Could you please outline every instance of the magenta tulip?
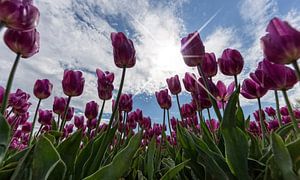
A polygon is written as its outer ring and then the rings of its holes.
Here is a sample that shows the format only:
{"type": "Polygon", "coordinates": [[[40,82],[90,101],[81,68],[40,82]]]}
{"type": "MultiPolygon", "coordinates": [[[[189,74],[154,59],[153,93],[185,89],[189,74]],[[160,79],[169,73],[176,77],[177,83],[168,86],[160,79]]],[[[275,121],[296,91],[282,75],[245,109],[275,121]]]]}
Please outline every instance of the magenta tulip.
{"type": "Polygon", "coordinates": [[[255,81],[251,79],[247,78],[248,79],[245,79],[242,85],[242,88],[241,93],[245,98],[250,99],[255,99],[263,97],[267,92],[268,90],[264,88],[259,84],[255,81]]]}
{"type": "Polygon", "coordinates": [[[111,73],[107,71],[104,72],[99,69],[97,69],[96,72],[98,79],[98,95],[100,99],[104,100],[108,100],[112,98],[112,93],[114,88],[113,84],[114,78],[114,73],[111,73]]]}
{"type": "Polygon", "coordinates": [[[25,122],[22,126],[22,131],[26,133],[32,132],[31,131],[32,127],[32,123],[30,122],[25,122]]]}
{"type": "Polygon", "coordinates": [[[195,115],[196,113],[196,108],[192,105],[194,104],[188,103],[187,104],[183,104],[181,108],[182,117],[185,118],[191,117],[195,115]]]}
{"type": "Polygon", "coordinates": [[[166,81],[168,85],[169,91],[170,89],[171,94],[176,95],[180,93],[181,92],[181,88],[180,81],[178,75],[173,76],[175,77],[167,78],[166,81]]]}
{"type": "Polygon", "coordinates": [[[268,122],[268,127],[269,131],[274,131],[279,128],[279,123],[277,119],[275,119],[268,122]]]}
{"type": "Polygon", "coordinates": [[[98,114],[99,109],[99,105],[94,101],[91,101],[87,103],[85,109],[85,115],[88,120],[90,120],[96,118],[98,114]]]}
{"type": "Polygon", "coordinates": [[[64,72],[64,76],[62,82],[63,92],[64,90],[65,95],[69,96],[70,97],[75,96],[79,96],[82,94],[84,87],[85,80],[81,71],[65,70],[64,72]]]}
{"type": "Polygon", "coordinates": [[[269,23],[266,30],[267,34],[261,38],[261,43],[264,53],[265,56],[268,60],[277,64],[288,64],[292,63],[296,61],[300,58],[300,31],[297,30],[291,26],[288,22],[280,20],[279,18],[275,17],[269,23]]]}
{"type": "Polygon", "coordinates": [[[214,53],[205,53],[204,59],[203,60],[201,64],[201,67],[203,72],[205,76],[206,77],[207,77],[211,78],[217,74],[218,67],[215,55],[214,53]]]}
{"type": "Polygon", "coordinates": [[[53,115],[51,110],[41,110],[41,109],[37,112],[39,112],[39,115],[38,122],[43,125],[51,125],[52,123],[52,121],[53,115]]]}
{"type": "Polygon", "coordinates": [[[9,28],[20,31],[28,31],[34,29],[37,25],[39,20],[40,14],[39,10],[33,5],[31,1],[25,0],[26,1],[14,0],[5,0],[7,1],[0,2],[0,22],[2,23],[9,28]]]}
{"type": "Polygon", "coordinates": [[[273,107],[269,106],[271,107],[267,107],[266,106],[265,111],[267,114],[267,115],[272,117],[276,116],[276,111],[273,107]]]}
{"type": "Polygon", "coordinates": [[[218,81],[216,86],[218,89],[218,96],[217,94],[216,98],[218,101],[218,106],[222,108],[226,103],[229,99],[233,92],[234,92],[235,84],[234,82],[230,83],[228,87],[226,87],[226,86],[222,81],[218,81]]]}
{"type": "Polygon", "coordinates": [[[5,93],[5,89],[1,86],[0,87],[0,107],[2,104],[3,98],[5,93]]]}
{"type": "MultiPolygon", "coordinates": [[[[75,111],[74,107],[69,107],[66,114],[65,121],[69,121],[73,118],[74,112],[75,111]]],[[[64,112],[60,115],[63,117],[64,117],[64,112]]]]}
{"type": "Polygon", "coordinates": [[[65,98],[61,97],[54,97],[53,110],[54,113],[61,115],[63,113],[66,106],[67,100],[65,98]]]}
{"type": "Polygon", "coordinates": [[[221,72],[225,75],[230,76],[235,76],[241,73],[242,70],[244,65],[244,61],[242,56],[238,50],[228,48],[224,50],[222,55],[218,60],[219,67],[221,72]]]}
{"type": "Polygon", "coordinates": [[[78,129],[82,129],[84,126],[84,116],[74,116],[74,124],[78,129]]]}
{"type": "Polygon", "coordinates": [[[34,28],[33,30],[24,32],[25,31],[18,31],[10,29],[7,29],[4,35],[4,41],[9,48],[14,52],[21,55],[23,59],[24,58],[28,58],[39,52],[40,44],[39,44],[40,39],[39,34],[34,28]]]}
{"type": "Polygon", "coordinates": [[[133,104],[132,95],[130,94],[122,94],[120,98],[119,105],[119,110],[121,111],[130,112],[132,109],[133,104]]]}
{"type": "Polygon", "coordinates": [[[181,53],[183,57],[184,61],[187,66],[194,67],[199,65],[202,63],[205,53],[205,48],[198,32],[196,32],[188,34],[188,36],[181,39],[181,53]]]}
{"type": "Polygon", "coordinates": [[[194,92],[198,91],[199,87],[199,85],[197,81],[197,79],[195,75],[196,74],[186,72],[185,75],[184,80],[183,78],[183,82],[185,89],[189,92],[194,92]]]}
{"type": "Polygon", "coordinates": [[[96,118],[94,119],[88,119],[87,122],[87,127],[91,130],[96,128],[97,123],[97,119],[96,118]]]}
{"type": "Polygon", "coordinates": [[[51,92],[53,88],[53,84],[47,79],[42,79],[44,80],[38,80],[35,82],[34,89],[33,91],[35,96],[39,99],[44,99],[48,98],[51,94],[51,92]]]}
{"type": "Polygon", "coordinates": [[[165,89],[158,92],[155,92],[156,98],[158,103],[162,109],[170,109],[172,103],[171,98],[171,97],[168,93],[168,89],[165,89]]]}
{"type": "Polygon", "coordinates": [[[136,53],[132,40],[128,39],[122,32],[114,33],[115,32],[111,33],[111,39],[113,48],[114,60],[116,66],[120,68],[130,68],[134,66],[136,62],[136,53]]]}

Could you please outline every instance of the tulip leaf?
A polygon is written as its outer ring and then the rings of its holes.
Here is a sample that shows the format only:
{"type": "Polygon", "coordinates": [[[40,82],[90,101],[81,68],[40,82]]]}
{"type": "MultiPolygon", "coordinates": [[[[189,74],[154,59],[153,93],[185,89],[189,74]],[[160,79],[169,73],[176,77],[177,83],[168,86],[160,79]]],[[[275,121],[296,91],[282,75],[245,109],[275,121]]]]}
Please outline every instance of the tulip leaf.
{"type": "Polygon", "coordinates": [[[103,167],[90,176],[85,178],[85,180],[91,180],[98,179],[105,180],[120,179],[130,168],[131,162],[140,145],[142,134],[140,131],[139,133],[133,136],[130,141],[128,145],[117,154],[114,158],[111,163],[103,167]]]}
{"type": "Polygon", "coordinates": [[[280,127],[275,131],[276,133],[276,134],[280,135],[283,139],[287,137],[288,135],[293,129],[294,128],[292,123],[288,123],[290,124],[286,124],[280,127]]]}
{"type": "Polygon", "coordinates": [[[42,136],[41,135],[39,139],[37,142],[26,154],[17,167],[11,178],[12,180],[25,179],[47,179],[60,160],[60,157],[58,153],[54,147],[51,143],[46,137],[42,136]]]}
{"type": "Polygon", "coordinates": [[[0,112],[0,165],[4,159],[6,151],[7,151],[10,141],[10,132],[11,134],[10,126],[3,115],[0,112]]]}
{"type": "Polygon", "coordinates": [[[147,170],[147,176],[149,180],[153,180],[154,178],[154,159],[156,147],[156,139],[153,137],[148,148],[147,155],[147,162],[146,166],[147,170]]]}
{"type": "Polygon", "coordinates": [[[205,122],[201,121],[200,120],[200,125],[203,133],[202,136],[202,137],[204,141],[209,147],[211,150],[219,154],[222,154],[220,150],[217,146],[216,143],[214,143],[212,136],[212,134],[208,128],[205,122]]]}
{"type": "Polygon", "coordinates": [[[78,150],[79,150],[79,148],[82,136],[82,131],[77,131],[61,143],[57,148],[58,153],[59,153],[61,158],[66,165],[67,167],[67,176],[73,173],[74,169],[74,165],[78,150]]]}
{"type": "Polygon", "coordinates": [[[74,175],[75,180],[77,180],[81,179],[83,170],[83,165],[84,167],[85,162],[88,162],[87,161],[92,153],[91,153],[93,148],[94,140],[90,140],[92,141],[89,141],[87,145],[82,149],[76,159],[75,164],[75,177],[74,175]]]}
{"type": "Polygon", "coordinates": [[[287,145],[287,148],[291,156],[291,158],[293,162],[294,166],[296,169],[296,171],[299,171],[300,169],[300,150],[299,152],[300,146],[300,138],[296,139],[296,140],[292,142],[287,145]]]}
{"type": "Polygon", "coordinates": [[[177,165],[168,171],[167,172],[161,179],[162,180],[167,180],[172,179],[186,166],[190,160],[187,160],[177,165]]]}
{"type": "Polygon", "coordinates": [[[6,165],[10,163],[17,162],[22,158],[23,158],[29,149],[30,148],[25,148],[27,149],[24,149],[16,153],[8,158],[4,163],[4,165],[6,165]]]}
{"type": "Polygon", "coordinates": [[[290,180],[294,180],[299,179],[293,170],[293,165],[291,157],[288,150],[285,146],[283,141],[281,137],[275,133],[272,133],[271,136],[271,143],[272,149],[274,156],[274,161],[278,167],[282,174],[284,179],[290,180]]]}
{"type": "Polygon", "coordinates": [[[48,176],[48,180],[59,180],[57,179],[61,180],[65,179],[65,176],[67,171],[67,167],[65,163],[60,159],[58,163],[52,172],[51,171],[49,178],[48,176]]]}

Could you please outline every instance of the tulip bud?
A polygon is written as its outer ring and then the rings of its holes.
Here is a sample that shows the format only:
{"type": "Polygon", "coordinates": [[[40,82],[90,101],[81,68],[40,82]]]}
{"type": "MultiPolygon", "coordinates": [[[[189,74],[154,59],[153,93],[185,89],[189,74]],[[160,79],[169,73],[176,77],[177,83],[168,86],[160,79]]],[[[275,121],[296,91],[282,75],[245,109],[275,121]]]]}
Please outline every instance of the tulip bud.
{"type": "Polygon", "coordinates": [[[172,101],[171,102],[171,97],[168,93],[168,89],[163,89],[165,90],[162,90],[158,92],[155,93],[156,97],[158,103],[162,109],[170,109],[172,101]]]}
{"type": "Polygon", "coordinates": [[[276,111],[273,107],[269,106],[271,107],[267,107],[266,106],[265,111],[267,114],[267,115],[272,117],[276,115],[276,111]]]}
{"type": "Polygon", "coordinates": [[[47,79],[42,79],[44,80],[38,80],[35,82],[34,89],[34,95],[39,99],[44,99],[48,98],[51,94],[52,88],[53,88],[53,84],[47,79]]]}
{"type": "Polygon", "coordinates": [[[181,91],[181,87],[178,75],[174,75],[176,76],[169,78],[166,80],[168,85],[169,91],[170,89],[171,94],[176,95],[180,93],[181,91]]]}
{"type": "Polygon", "coordinates": [[[65,98],[61,97],[60,98],[58,97],[54,97],[53,110],[54,113],[61,115],[63,113],[66,106],[67,100],[65,98]]]}
{"type": "Polygon", "coordinates": [[[185,73],[185,78],[184,76],[183,82],[185,89],[189,92],[195,92],[199,89],[199,85],[196,78],[195,74],[191,73],[187,73],[189,72],[185,73]]]}
{"type": "Polygon", "coordinates": [[[210,77],[210,78],[216,75],[217,73],[218,66],[217,63],[216,58],[214,53],[205,53],[204,59],[203,60],[201,64],[201,67],[203,72],[205,76],[206,77],[210,77]]]}
{"type": "Polygon", "coordinates": [[[187,66],[194,67],[199,65],[202,63],[205,53],[205,48],[198,32],[193,32],[195,33],[191,33],[186,37],[182,38],[181,43],[181,53],[183,57],[184,61],[187,66]]]}
{"type": "Polygon", "coordinates": [[[264,88],[259,84],[253,80],[248,78],[246,79],[245,79],[242,85],[242,88],[241,93],[245,98],[250,99],[254,99],[263,97],[267,92],[268,90],[264,88]]]}
{"type": "Polygon", "coordinates": [[[111,33],[111,39],[113,48],[114,60],[116,66],[120,68],[130,68],[134,66],[136,62],[136,54],[134,46],[132,40],[128,39],[127,38],[122,32],[117,32],[119,33],[111,33]]]}
{"type": "Polygon", "coordinates": [[[100,99],[104,100],[108,100],[112,98],[112,93],[114,88],[113,84],[114,78],[114,74],[107,71],[104,72],[97,68],[96,73],[98,77],[98,95],[100,99]]]}
{"type": "MultiPolygon", "coordinates": [[[[66,119],[64,120],[69,121],[73,118],[74,112],[74,108],[73,107],[69,107],[67,111],[66,119]]],[[[61,115],[61,117],[64,117],[64,111],[61,115]]]]}
{"type": "Polygon", "coordinates": [[[39,52],[40,44],[39,44],[40,39],[39,34],[36,29],[32,29],[34,30],[23,32],[25,31],[18,31],[11,29],[7,29],[4,35],[4,41],[9,48],[14,52],[21,55],[23,59],[24,58],[28,58],[39,52]]]}
{"type": "Polygon", "coordinates": [[[95,101],[91,101],[87,103],[85,109],[85,114],[86,118],[90,120],[96,118],[98,114],[99,108],[99,106],[95,101]]]}
{"type": "Polygon", "coordinates": [[[53,115],[51,110],[41,110],[40,108],[39,113],[39,115],[38,122],[43,125],[51,125],[52,123],[52,121],[53,115]]]}
{"type": "Polygon", "coordinates": [[[63,92],[64,90],[65,95],[70,96],[79,96],[82,94],[84,86],[85,80],[81,71],[65,70],[64,72],[64,76],[62,82],[63,92]]]}
{"type": "Polygon", "coordinates": [[[288,64],[292,63],[296,61],[300,58],[300,31],[297,30],[285,21],[280,20],[279,18],[275,17],[269,23],[266,30],[267,34],[261,38],[261,44],[265,57],[270,61],[277,64],[288,64]]]}
{"type": "Polygon", "coordinates": [[[224,50],[222,55],[218,60],[219,67],[221,72],[225,75],[230,76],[234,76],[240,74],[242,70],[244,65],[244,61],[242,56],[239,51],[238,51],[234,49],[229,49],[229,48],[224,50]]]}
{"type": "Polygon", "coordinates": [[[32,128],[32,123],[30,122],[25,122],[22,126],[22,131],[26,133],[27,133],[31,132],[32,128]]]}
{"type": "Polygon", "coordinates": [[[132,99],[132,95],[130,94],[122,94],[120,98],[119,105],[119,110],[121,111],[130,112],[132,109],[133,103],[132,99]]]}
{"type": "Polygon", "coordinates": [[[269,131],[274,131],[279,127],[279,123],[277,119],[273,120],[272,120],[268,122],[268,127],[269,131]]]}
{"type": "Polygon", "coordinates": [[[286,107],[281,107],[280,110],[281,115],[284,116],[289,116],[288,108],[285,106],[286,107]]]}
{"type": "Polygon", "coordinates": [[[82,129],[84,126],[84,116],[74,116],[74,124],[78,129],[82,129]]]}

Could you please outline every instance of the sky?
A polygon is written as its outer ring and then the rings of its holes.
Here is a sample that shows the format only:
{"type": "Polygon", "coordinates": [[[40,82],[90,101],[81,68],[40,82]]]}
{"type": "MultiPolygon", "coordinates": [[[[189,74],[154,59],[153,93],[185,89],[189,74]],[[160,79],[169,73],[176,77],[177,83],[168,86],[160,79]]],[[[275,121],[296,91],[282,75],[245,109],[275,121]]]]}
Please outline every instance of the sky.
{"type": "MultiPolygon", "coordinates": [[[[295,27],[300,29],[300,0],[294,0],[199,0],[67,0],[40,0],[34,2],[42,14],[38,28],[41,36],[41,45],[40,52],[31,58],[22,60],[18,68],[13,86],[13,90],[20,88],[31,94],[35,80],[47,78],[54,84],[53,93],[50,98],[42,102],[41,108],[51,109],[54,96],[64,96],[61,85],[64,69],[83,70],[86,81],[83,95],[72,99],[71,106],[75,107],[79,115],[88,101],[95,100],[99,104],[103,104],[97,95],[97,88],[96,68],[116,73],[114,86],[119,87],[121,70],[114,65],[110,36],[111,32],[122,31],[133,40],[137,54],[137,62],[134,68],[128,69],[125,81],[124,92],[134,94],[134,108],[143,109],[144,115],[151,116],[153,121],[161,122],[162,112],[157,103],[154,95],[155,91],[167,87],[166,78],[179,74],[181,80],[186,72],[193,72],[197,74],[196,69],[188,67],[184,64],[180,51],[180,39],[190,33],[198,30],[205,46],[206,52],[214,52],[219,58],[225,48],[231,48],[238,49],[244,57],[245,63],[244,70],[239,76],[240,82],[244,79],[255,69],[257,64],[263,57],[259,39],[265,34],[265,29],[270,19],[276,16],[288,21],[295,27]]],[[[5,45],[3,41],[0,41],[0,85],[4,87],[15,56],[5,45]]],[[[241,98],[241,103],[245,110],[245,114],[251,114],[257,107],[256,101],[241,98]]],[[[262,99],[264,107],[274,104],[274,94],[270,92],[262,99]]],[[[288,92],[293,101],[300,95],[299,82],[296,88],[288,92]]],[[[213,80],[222,80],[227,84],[233,81],[233,77],[227,77],[219,73],[213,80]]],[[[181,104],[190,102],[190,96],[184,91],[180,96],[181,104]]],[[[175,98],[173,98],[173,106],[171,110],[171,116],[178,116],[175,98]]],[[[111,101],[105,106],[105,117],[108,118],[111,111],[111,101]]],[[[32,113],[37,105],[37,101],[33,95],[30,100],[33,104],[30,109],[32,113]]],[[[284,105],[282,97],[280,105],[284,105]]]]}

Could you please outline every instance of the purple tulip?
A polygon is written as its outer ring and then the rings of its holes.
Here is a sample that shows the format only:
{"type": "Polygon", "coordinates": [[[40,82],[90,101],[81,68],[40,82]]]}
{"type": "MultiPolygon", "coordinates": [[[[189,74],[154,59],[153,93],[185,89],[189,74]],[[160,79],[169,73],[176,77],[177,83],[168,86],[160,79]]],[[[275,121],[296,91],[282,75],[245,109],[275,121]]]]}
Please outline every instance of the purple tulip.
{"type": "Polygon", "coordinates": [[[34,29],[37,25],[39,20],[40,14],[39,10],[29,1],[28,0],[24,1],[16,0],[5,0],[7,1],[0,2],[0,22],[2,23],[9,28],[20,31],[26,31],[34,29]]]}
{"type": "Polygon", "coordinates": [[[181,88],[180,81],[178,75],[173,76],[175,77],[167,78],[166,81],[168,85],[169,91],[170,89],[171,94],[176,95],[177,95],[181,92],[181,88]]]}
{"type": "Polygon", "coordinates": [[[22,106],[18,108],[14,108],[13,111],[14,113],[20,116],[21,115],[27,113],[28,110],[32,104],[33,103],[28,102],[24,102],[26,103],[22,104],[22,106]]]}
{"type": "Polygon", "coordinates": [[[244,61],[242,56],[239,51],[238,51],[234,49],[229,49],[229,48],[224,50],[222,55],[218,60],[219,67],[221,72],[225,75],[230,76],[234,76],[240,74],[242,70],[244,65],[244,61]]]}
{"type": "Polygon", "coordinates": [[[219,93],[217,86],[214,84],[212,80],[208,79],[207,80],[207,84],[208,86],[206,91],[205,87],[205,84],[203,79],[202,77],[198,79],[198,81],[202,86],[199,85],[198,90],[197,92],[196,90],[196,93],[203,97],[208,97],[208,95],[207,91],[209,91],[209,93],[215,97],[217,97],[219,93]]]}
{"type": "Polygon", "coordinates": [[[300,110],[298,109],[296,109],[293,111],[296,118],[296,119],[300,119],[300,110]]]}
{"type": "Polygon", "coordinates": [[[264,59],[263,61],[259,63],[258,69],[255,72],[255,74],[251,74],[250,76],[257,81],[264,87],[271,90],[287,90],[293,88],[293,87],[298,81],[296,74],[294,70],[284,65],[278,64],[274,64],[264,59]]]}
{"type": "Polygon", "coordinates": [[[174,117],[173,116],[170,120],[171,122],[171,126],[174,131],[176,131],[177,123],[178,120],[174,117]]]}
{"type": "Polygon", "coordinates": [[[168,93],[168,89],[165,89],[158,92],[155,92],[156,98],[158,103],[162,109],[170,109],[172,103],[171,98],[171,97],[168,93]]]}
{"type": "Polygon", "coordinates": [[[53,114],[51,110],[41,110],[41,109],[37,112],[39,112],[39,115],[38,122],[43,125],[51,125],[52,123],[53,114]]]}
{"type": "Polygon", "coordinates": [[[61,97],[54,97],[53,110],[53,112],[59,115],[61,115],[63,113],[66,106],[67,100],[65,98],[61,97]]]}
{"type": "Polygon", "coordinates": [[[296,61],[300,58],[300,32],[291,26],[288,22],[280,20],[279,18],[275,17],[269,23],[266,30],[267,34],[261,38],[261,43],[263,51],[265,56],[268,60],[277,64],[288,64],[292,63],[296,61]]]}
{"type": "Polygon", "coordinates": [[[194,92],[198,91],[199,87],[199,85],[196,78],[195,74],[186,72],[185,75],[184,80],[183,78],[183,82],[185,89],[189,92],[194,92]]]}
{"type": "Polygon", "coordinates": [[[134,66],[136,62],[136,53],[132,40],[128,39],[122,32],[114,33],[115,32],[111,33],[111,39],[113,48],[114,60],[116,66],[120,68],[130,68],[134,66]]]}
{"type": "MultiPolygon", "coordinates": [[[[74,107],[69,107],[67,111],[66,117],[65,121],[70,121],[73,117],[75,108],[74,110],[74,107]]],[[[61,115],[61,117],[64,117],[64,111],[61,115]]]]}
{"type": "Polygon", "coordinates": [[[13,109],[14,113],[21,114],[22,114],[26,113],[28,109],[31,105],[30,101],[29,103],[28,101],[30,97],[30,95],[20,89],[17,89],[16,93],[11,93],[9,96],[9,105],[13,107],[13,109]]]}
{"type": "Polygon", "coordinates": [[[25,122],[22,126],[22,131],[26,133],[27,133],[31,132],[32,128],[32,123],[30,122],[25,122]]]}
{"type": "Polygon", "coordinates": [[[219,126],[219,122],[214,119],[210,119],[212,120],[206,120],[205,122],[208,127],[209,128],[210,128],[212,132],[216,132],[219,128],[220,124],[219,126]]]}
{"type": "Polygon", "coordinates": [[[187,104],[183,104],[181,108],[182,117],[185,118],[191,117],[195,115],[196,114],[196,110],[194,106],[192,105],[194,104],[188,103],[187,104]]]}
{"type": "Polygon", "coordinates": [[[20,114],[18,116],[19,125],[22,125],[26,123],[30,116],[29,112],[24,112],[26,113],[20,114]]]}
{"type": "Polygon", "coordinates": [[[196,32],[188,34],[188,36],[181,39],[181,53],[183,57],[184,61],[187,66],[193,67],[197,66],[201,64],[204,58],[205,52],[205,48],[198,32],[196,32]]]}
{"type": "Polygon", "coordinates": [[[14,52],[21,55],[23,59],[24,58],[28,58],[39,52],[40,44],[40,39],[39,34],[36,29],[29,31],[23,32],[25,31],[18,31],[10,29],[7,29],[4,35],[4,41],[9,48],[14,52]]]}
{"type": "Polygon", "coordinates": [[[82,129],[84,126],[84,116],[74,116],[74,124],[78,129],[82,129]]]}
{"type": "Polygon", "coordinates": [[[255,99],[263,97],[267,92],[268,90],[264,88],[259,84],[255,81],[251,79],[247,78],[248,79],[245,79],[242,85],[242,88],[241,93],[245,98],[250,99],[255,99]]]}
{"type": "Polygon", "coordinates": [[[141,126],[143,129],[147,129],[146,130],[151,128],[151,118],[149,117],[143,117],[142,124],[141,122],[141,126]]]}
{"type": "Polygon", "coordinates": [[[201,94],[193,93],[192,94],[192,103],[194,107],[196,107],[197,110],[202,110],[208,108],[210,108],[212,105],[210,100],[209,100],[208,96],[205,96],[205,94],[199,95],[201,94]]]}
{"type": "Polygon", "coordinates": [[[218,81],[216,86],[218,89],[218,95],[215,97],[217,98],[219,107],[221,107],[222,108],[229,99],[233,92],[234,92],[235,84],[234,82],[230,83],[228,87],[226,87],[226,86],[222,81],[218,81]]]}
{"type": "MultiPolygon", "coordinates": [[[[259,110],[256,110],[253,114],[254,117],[257,122],[261,121],[260,120],[259,115],[259,110]]],[[[265,113],[262,109],[261,111],[262,119],[265,120],[266,119],[265,114],[265,113]]]]}
{"type": "Polygon", "coordinates": [[[202,70],[205,76],[205,77],[209,77],[211,78],[217,74],[218,67],[215,55],[214,53],[205,53],[204,59],[203,60],[201,64],[202,70]]]}
{"type": "Polygon", "coordinates": [[[97,69],[96,72],[98,79],[98,95],[100,99],[104,100],[108,100],[112,98],[112,93],[114,88],[113,84],[114,78],[114,73],[111,73],[107,71],[104,72],[99,69],[97,69]]]}
{"type": "Polygon", "coordinates": [[[65,127],[68,133],[69,134],[73,132],[74,125],[72,124],[67,124],[65,127]]]}
{"type": "Polygon", "coordinates": [[[120,98],[119,105],[119,110],[122,111],[128,112],[132,111],[133,102],[132,99],[132,95],[130,94],[122,94],[120,98]]]}
{"type": "Polygon", "coordinates": [[[5,92],[5,90],[1,85],[0,88],[0,107],[1,107],[4,96],[5,92]]]}
{"type": "Polygon", "coordinates": [[[95,118],[93,119],[88,119],[87,122],[87,127],[90,129],[95,129],[97,124],[97,119],[95,118]]]}
{"type": "Polygon", "coordinates": [[[85,109],[85,114],[86,118],[90,120],[96,118],[98,114],[99,108],[99,106],[95,101],[91,101],[87,103],[85,109]]]}
{"type": "Polygon", "coordinates": [[[84,87],[85,80],[81,71],[65,70],[64,72],[64,76],[62,82],[63,92],[64,90],[65,95],[70,96],[79,96],[82,94],[84,87]]]}
{"type": "Polygon", "coordinates": [[[284,116],[289,116],[288,108],[285,106],[286,107],[281,107],[280,110],[281,115],[284,116]]]}
{"type": "Polygon", "coordinates": [[[283,116],[282,119],[283,124],[287,124],[291,122],[291,120],[290,116],[283,116]]]}
{"type": "Polygon", "coordinates": [[[44,80],[38,80],[35,82],[34,89],[33,91],[35,96],[39,99],[44,99],[48,98],[51,94],[51,92],[53,88],[53,84],[47,79],[42,79],[44,80]]]}
{"type": "Polygon", "coordinates": [[[268,122],[268,127],[269,131],[274,131],[279,127],[279,123],[277,119],[275,119],[268,122]]]}
{"type": "Polygon", "coordinates": [[[260,136],[261,135],[261,131],[259,126],[258,126],[256,121],[250,121],[248,131],[252,133],[253,135],[260,136]]]}
{"type": "Polygon", "coordinates": [[[271,107],[267,107],[266,106],[265,111],[267,114],[267,115],[272,117],[276,116],[276,111],[273,107],[269,106],[271,107]]]}

